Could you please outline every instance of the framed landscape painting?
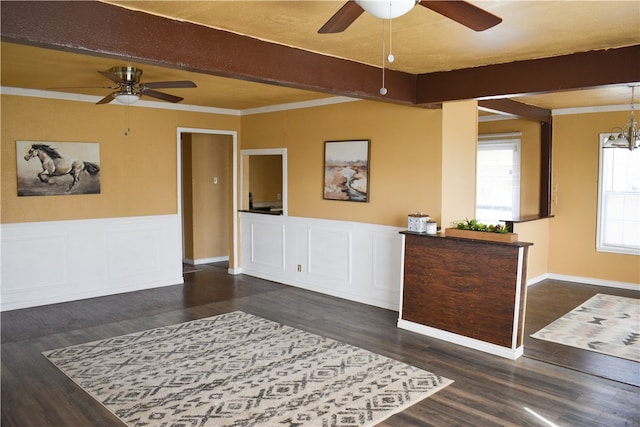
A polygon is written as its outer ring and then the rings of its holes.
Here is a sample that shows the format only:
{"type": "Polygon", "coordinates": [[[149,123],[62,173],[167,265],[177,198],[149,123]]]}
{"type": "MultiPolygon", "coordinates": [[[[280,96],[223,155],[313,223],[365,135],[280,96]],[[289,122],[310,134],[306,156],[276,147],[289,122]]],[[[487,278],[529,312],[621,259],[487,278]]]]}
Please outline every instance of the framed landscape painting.
{"type": "Polygon", "coordinates": [[[85,194],[100,194],[100,150],[99,143],[85,142],[16,141],[16,162],[18,196],[39,196],[85,194]]]}
{"type": "Polygon", "coordinates": [[[346,141],[326,141],[324,156],[324,182],[323,199],[363,202],[369,202],[369,174],[370,152],[370,140],[348,140],[346,141]]]}

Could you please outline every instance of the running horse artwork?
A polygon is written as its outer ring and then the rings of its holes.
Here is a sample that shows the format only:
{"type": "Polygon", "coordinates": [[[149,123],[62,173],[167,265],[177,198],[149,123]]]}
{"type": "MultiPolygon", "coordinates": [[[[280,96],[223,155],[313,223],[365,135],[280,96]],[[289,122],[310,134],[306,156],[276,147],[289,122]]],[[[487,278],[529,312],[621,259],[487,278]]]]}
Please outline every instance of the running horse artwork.
{"type": "MultiPolygon", "coordinates": [[[[63,177],[67,175],[71,176],[71,181],[63,194],[69,194],[80,181],[83,170],[92,176],[96,176],[100,171],[100,167],[97,162],[86,161],[70,158],[63,157],[57,149],[48,144],[40,143],[32,143],[24,157],[25,162],[37,157],[40,160],[42,169],[37,175],[40,183],[49,184],[56,184],[58,180],[54,180],[55,177],[63,177]]],[[[83,193],[94,193],[97,191],[85,188],[76,192],[83,193]]],[[[20,193],[20,180],[19,178],[19,195],[35,195],[36,193],[20,193]]],[[[45,191],[46,194],[51,194],[51,191],[45,191]]],[[[69,144],[80,145],[76,143],[67,143],[69,144]]]]}

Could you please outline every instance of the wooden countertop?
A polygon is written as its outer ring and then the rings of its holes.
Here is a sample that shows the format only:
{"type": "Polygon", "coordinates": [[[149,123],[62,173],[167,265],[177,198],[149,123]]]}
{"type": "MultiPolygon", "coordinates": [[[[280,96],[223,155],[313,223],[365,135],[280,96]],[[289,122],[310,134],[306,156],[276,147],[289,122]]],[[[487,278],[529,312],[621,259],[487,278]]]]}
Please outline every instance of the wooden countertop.
{"type": "Polygon", "coordinates": [[[472,242],[482,244],[487,244],[507,246],[514,246],[519,247],[532,246],[534,243],[518,241],[510,243],[481,240],[466,238],[453,237],[447,236],[439,232],[436,235],[423,233],[413,232],[408,230],[404,230],[399,233],[402,234],[418,236],[428,238],[438,238],[454,240],[468,242],[472,242]]]}

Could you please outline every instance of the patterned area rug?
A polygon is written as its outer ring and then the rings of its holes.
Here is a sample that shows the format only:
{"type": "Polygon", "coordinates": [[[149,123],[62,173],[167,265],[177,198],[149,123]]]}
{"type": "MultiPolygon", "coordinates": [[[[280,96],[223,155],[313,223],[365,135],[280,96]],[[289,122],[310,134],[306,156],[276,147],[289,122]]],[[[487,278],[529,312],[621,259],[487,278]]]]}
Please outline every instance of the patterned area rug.
{"type": "Polygon", "coordinates": [[[42,353],[70,378],[129,426],[288,426],[371,426],[412,405],[450,384],[451,380],[368,351],[241,312],[235,312],[42,353]]]}
{"type": "Polygon", "coordinates": [[[640,299],[598,294],[581,305],[531,336],[535,338],[636,361],[640,361],[640,299]]]}

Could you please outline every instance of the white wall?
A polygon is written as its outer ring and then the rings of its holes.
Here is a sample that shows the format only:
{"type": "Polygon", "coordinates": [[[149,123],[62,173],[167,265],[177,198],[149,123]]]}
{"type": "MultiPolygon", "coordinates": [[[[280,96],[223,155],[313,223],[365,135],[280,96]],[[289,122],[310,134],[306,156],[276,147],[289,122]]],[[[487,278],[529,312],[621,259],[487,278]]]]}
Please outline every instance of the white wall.
{"type": "Polygon", "coordinates": [[[402,263],[402,243],[401,228],[361,223],[247,213],[240,213],[241,225],[242,273],[346,299],[393,310],[399,310],[402,263]]]}
{"type": "Polygon", "coordinates": [[[178,235],[179,225],[178,215],[162,215],[158,216],[8,224],[1,225],[1,282],[0,307],[2,311],[100,296],[183,283],[181,259],[181,242],[178,235]]]}

